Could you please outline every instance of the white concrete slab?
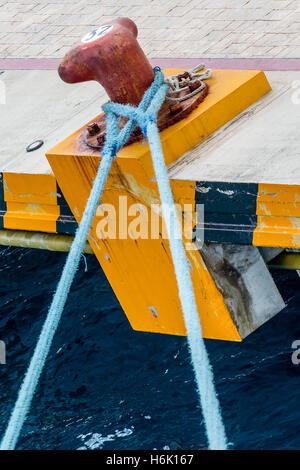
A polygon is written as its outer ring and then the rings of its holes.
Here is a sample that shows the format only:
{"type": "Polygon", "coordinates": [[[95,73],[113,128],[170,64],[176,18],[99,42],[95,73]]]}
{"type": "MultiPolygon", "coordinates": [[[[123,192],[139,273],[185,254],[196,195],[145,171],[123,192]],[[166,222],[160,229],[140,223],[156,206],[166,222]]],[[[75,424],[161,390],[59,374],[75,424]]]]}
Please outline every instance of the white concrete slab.
{"type": "Polygon", "coordinates": [[[259,101],[224,126],[203,142],[188,152],[169,168],[169,173],[172,179],[207,181],[241,182],[285,184],[300,184],[300,71],[298,72],[268,72],[267,75],[273,90],[259,101]]]}
{"type": "MultiPolygon", "coordinates": [[[[178,160],[169,170],[171,178],[188,180],[294,184],[300,184],[300,72],[268,72],[267,76],[273,88],[271,92],[178,160]]],[[[70,85],[62,82],[55,71],[43,70],[40,71],[7,71],[0,76],[6,87],[6,105],[1,105],[0,124],[1,145],[0,150],[0,170],[19,173],[52,173],[44,153],[101,112],[101,106],[107,99],[105,92],[97,82],[90,82],[70,85]],[[37,139],[42,139],[45,143],[40,149],[31,153],[26,152],[26,146],[37,139]]]]}
{"type": "Polygon", "coordinates": [[[101,105],[108,99],[104,90],[97,82],[90,82],[70,85],[62,81],[55,70],[43,70],[39,71],[6,71],[0,76],[6,87],[6,104],[1,104],[0,125],[1,144],[0,149],[0,171],[23,173],[51,173],[51,169],[45,156],[46,151],[51,148],[87,122],[101,112],[101,105]],[[37,139],[42,139],[44,144],[39,150],[29,153],[25,150],[28,145],[37,139]]]}

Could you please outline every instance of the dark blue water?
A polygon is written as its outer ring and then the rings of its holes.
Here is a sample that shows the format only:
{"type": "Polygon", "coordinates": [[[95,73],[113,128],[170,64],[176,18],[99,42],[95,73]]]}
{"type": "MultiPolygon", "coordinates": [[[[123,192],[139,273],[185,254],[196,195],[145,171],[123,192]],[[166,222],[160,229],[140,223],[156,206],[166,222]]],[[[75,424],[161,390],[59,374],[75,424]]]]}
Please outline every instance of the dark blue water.
{"type": "MultiPolygon", "coordinates": [[[[198,406],[185,338],[137,332],[132,330],[94,256],[87,256],[88,272],[83,259],[71,293],[27,421],[18,444],[19,449],[68,449],[87,448],[110,449],[155,449],[171,448],[194,449],[206,447],[201,411],[198,406]]],[[[281,292],[288,304],[287,308],[242,343],[206,340],[213,366],[227,432],[230,441],[239,449],[294,449],[300,447],[299,423],[300,419],[299,395],[300,379],[300,366],[293,365],[291,358],[293,341],[300,338],[300,281],[296,272],[276,271],[274,276],[281,292]]],[[[66,254],[11,248],[0,248],[0,338],[7,343],[7,365],[0,365],[0,430],[2,434],[38,336],[65,260],[66,254]]]]}

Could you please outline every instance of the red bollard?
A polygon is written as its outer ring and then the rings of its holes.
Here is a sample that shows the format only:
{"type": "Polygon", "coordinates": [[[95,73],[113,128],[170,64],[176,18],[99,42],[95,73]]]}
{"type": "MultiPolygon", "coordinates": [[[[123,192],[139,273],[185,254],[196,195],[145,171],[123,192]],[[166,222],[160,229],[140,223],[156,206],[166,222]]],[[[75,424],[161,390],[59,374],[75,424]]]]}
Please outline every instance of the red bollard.
{"type": "Polygon", "coordinates": [[[62,60],[58,70],[60,76],[65,82],[73,83],[96,80],[104,87],[111,100],[123,104],[138,105],[144,93],[154,80],[154,71],[136,39],[138,31],[134,22],[128,18],[118,18],[90,32],[74,45],[62,60]]]}
{"type": "MultiPolygon", "coordinates": [[[[130,104],[134,106],[138,106],[145,92],[153,82],[155,74],[149,62],[137,41],[137,28],[134,22],[128,18],[119,18],[103,25],[86,34],[82,39],[75,44],[62,60],[58,70],[59,75],[65,82],[74,83],[96,80],[103,86],[112,101],[122,104],[130,104]]],[[[187,117],[199,104],[208,93],[208,87],[206,83],[200,88],[200,81],[187,72],[178,74],[179,81],[183,77],[190,77],[190,85],[172,93],[173,99],[167,96],[158,114],[157,124],[160,131],[187,117]]],[[[105,139],[106,121],[105,116],[101,115],[95,122],[82,131],[80,141],[97,150],[101,150],[105,139]]],[[[127,142],[128,144],[141,140],[142,134],[138,126],[133,132],[127,142]]],[[[120,118],[120,128],[127,122],[127,118],[120,118]]]]}

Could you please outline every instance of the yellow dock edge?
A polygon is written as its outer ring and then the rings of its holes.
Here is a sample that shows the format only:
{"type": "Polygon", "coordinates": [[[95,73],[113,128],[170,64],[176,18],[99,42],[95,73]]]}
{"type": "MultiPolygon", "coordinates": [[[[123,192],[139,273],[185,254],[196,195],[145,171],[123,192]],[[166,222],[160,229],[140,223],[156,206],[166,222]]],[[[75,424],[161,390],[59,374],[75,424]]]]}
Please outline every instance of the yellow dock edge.
{"type": "Polygon", "coordinates": [[[75,232],[77,225],[53,174],[35,174],[13,173],[5,172],[0,175],[0,228],[42,232],[51,233],[67,233],[72,234],[75,232]]]}

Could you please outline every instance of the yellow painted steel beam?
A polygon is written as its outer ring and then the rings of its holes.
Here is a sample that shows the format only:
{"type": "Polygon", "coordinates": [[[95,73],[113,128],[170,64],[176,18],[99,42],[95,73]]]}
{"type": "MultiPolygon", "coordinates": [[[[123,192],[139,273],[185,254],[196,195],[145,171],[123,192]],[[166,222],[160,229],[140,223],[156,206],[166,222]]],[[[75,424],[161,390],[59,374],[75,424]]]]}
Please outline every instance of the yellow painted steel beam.
{"type": "Polygon", "coordinates": [[[4,200],[8,203],[31,204],[37,204],[49,206],[57,206],[57,186],[55,177],[51,174],[40,174],[32,173],[34,174],[17,173],[3,172],[3,186],[4,200]]]}
{"type": "MultiPolygon", "coordinates": [[[[100,215],[96,214],[90,233],[90,243],[111,285],[133,328],[137,330],[179,335],[185,335],[186,331],[179,301],[177,285],[168,242],[159,235],[159,239],[103,238],[99,229],[100,215]]],[[[267,93],[271,88],[264,74],[258,71],[214,70],[213,76],[209,81],[209,93],[205,100],[186,118],[160,133],[166,164],[170,165],[195,145],[202,141],[216,130],[267,93]]],[[[128,205],[141,203],[146,206],[149,213],[151,204],[160,202],[156,182],[152,179],[154,175],[149,145],[139,142],[123,148],[115,159],[101,200],[102,204],[111,204],[116,210],[116,232],[120,232],[120,198],[124,195],[128,205]]],[[[46,155],[61,189],[75,218],[79,223],[99,165],[100,153],[82,144],[80,129],[49,151],[46,155]]],[[[209,338],[240,341],[241,337],[223,297],[206,267],[199,251],[188,250],[187,255],[191,265],[191,274],[197,305],[203,328],[204,337],[209,338]]],[[[171,181],[176,203],[188,202],[193,208],[195,204],[195,181],[171,181]]],[[[163,71],[166,75],[179,72],[179,70],[163,71]]]]}
{"type": "Polygon", "coordinates": [[[54,174],[36,174],[14,173],[4,172],[0,177],[0,228],[12,230],[34,231],[52,233],[64,233],[73,234],[77,226],[65,200],[57,184],[54,174]]]}
{"type": "MultiPolygon", "coordinates": [[[[36,232],[17,230],[12,230],[0,229],[0,245],[5,246],[10,246],[26,248],[31,248],[63,252],[69,252],[74,237],[70,235],[36,232]]],[[[93,254],[93,250],[87,241],[84,251],[85,254],[93,254]]]]}
{"type": "Polygon", "coordinates": [[[285,185],[260,183],[258,187],[257,207],[256,211],[257,217],[257,226],[254,231],[253,236],[253,245],[258,246],[275,247],[300,248],[300,185],[285,185]]]}

